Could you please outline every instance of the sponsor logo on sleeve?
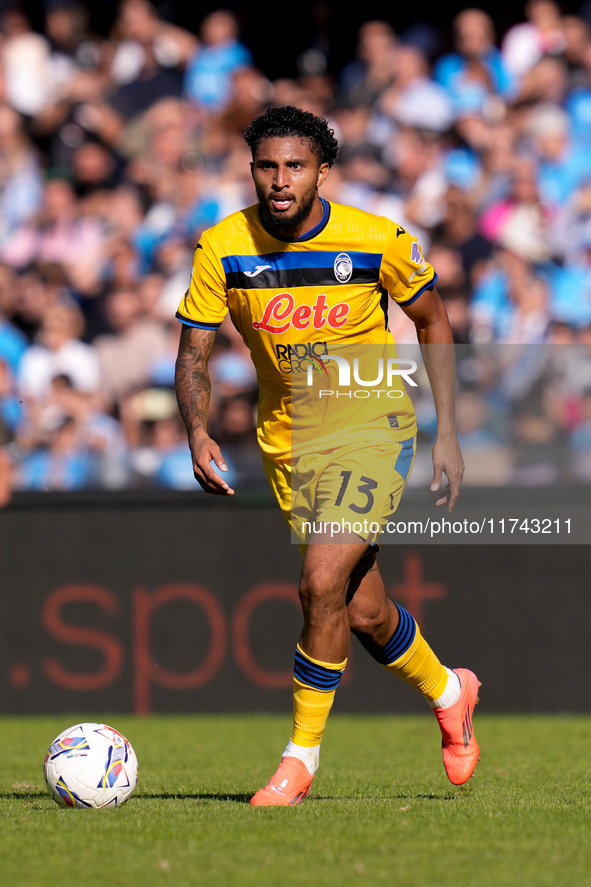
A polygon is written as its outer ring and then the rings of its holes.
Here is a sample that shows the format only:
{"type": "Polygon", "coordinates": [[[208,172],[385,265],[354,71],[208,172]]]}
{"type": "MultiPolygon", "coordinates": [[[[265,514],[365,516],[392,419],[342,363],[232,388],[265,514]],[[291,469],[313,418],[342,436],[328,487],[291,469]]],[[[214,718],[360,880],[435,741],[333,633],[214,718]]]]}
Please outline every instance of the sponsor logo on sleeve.
{"type": "Polygon", "coordinates": [[[417,241],[412,241],[410,261],[416,264],[421,266],[425,266],[425,261],[422,255],[420,247],[417,241]]]}

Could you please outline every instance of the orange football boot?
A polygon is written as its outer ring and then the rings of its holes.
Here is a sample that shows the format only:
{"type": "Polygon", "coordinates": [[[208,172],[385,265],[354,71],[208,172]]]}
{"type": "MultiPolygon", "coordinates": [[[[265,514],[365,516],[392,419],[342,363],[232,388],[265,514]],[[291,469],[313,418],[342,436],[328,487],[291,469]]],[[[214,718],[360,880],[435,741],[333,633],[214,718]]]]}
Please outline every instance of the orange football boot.
{"type": "Polygon", "coordinates": [[[457,703],[447,709],[433,709],[442,733],[442,752],[444,766],[449,780],[455,785],[464,784],[472,775],[479,759],[479,747],[474,734],[472,719],[474,707],[479,702],[478,691],[480,683],[474,673],[466,669],[459,668],[454,670],[460,680],[461,694],[457,703]]]}
{"type": "Polygon", "coordinates": [[[294,806],[299,804],[308,794],[314,777],[310,774],[303,762],[293,756],[283,757],[278,769],[267,785],[258,791],[249,802],[255,806],[294,806]]]}

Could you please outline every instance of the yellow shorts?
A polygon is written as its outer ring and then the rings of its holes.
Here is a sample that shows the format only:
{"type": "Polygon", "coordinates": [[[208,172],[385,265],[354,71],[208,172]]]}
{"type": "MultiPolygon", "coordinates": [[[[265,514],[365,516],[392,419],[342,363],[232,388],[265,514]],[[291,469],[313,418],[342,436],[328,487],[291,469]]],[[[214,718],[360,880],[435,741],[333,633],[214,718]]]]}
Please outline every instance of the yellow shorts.
{"type": "Polygon", "coordinates": [[[322,533],[335,542],[342,540],[344,534],[354,534],[370,544],[377,542],[382,528],[396,510],[412,467],[416,450],[416,437],[405,441],[368,443],[360,449],[358,441],[326,452],[311,453],[289,460],[272,460],[263,455],[263,462],[266,474],[284,515],[291,527],[293,541],[304,549],[312,533],[322,533]]]}

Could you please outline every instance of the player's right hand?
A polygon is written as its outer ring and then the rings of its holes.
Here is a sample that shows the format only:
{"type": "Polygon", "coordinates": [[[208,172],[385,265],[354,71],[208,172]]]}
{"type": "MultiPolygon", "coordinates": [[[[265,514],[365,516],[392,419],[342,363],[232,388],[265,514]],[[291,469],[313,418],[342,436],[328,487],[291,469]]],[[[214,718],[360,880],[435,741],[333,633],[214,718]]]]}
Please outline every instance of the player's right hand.
{"type": "Polygon", "coordinates": [[[225,496],[234,495],[235,491],[215,472],[214,467],[223,472],[227,471],[227,466],[218,445],[205,434],[189,442],[192,456],[194,476],[202,488],[208,493],[225,496]]]}

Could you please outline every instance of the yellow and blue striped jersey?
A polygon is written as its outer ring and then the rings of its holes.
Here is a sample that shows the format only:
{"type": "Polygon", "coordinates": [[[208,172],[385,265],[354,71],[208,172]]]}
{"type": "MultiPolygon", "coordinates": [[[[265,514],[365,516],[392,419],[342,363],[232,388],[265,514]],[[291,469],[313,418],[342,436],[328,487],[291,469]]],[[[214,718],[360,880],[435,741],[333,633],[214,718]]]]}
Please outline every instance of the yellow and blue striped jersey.
{"type": "MultiPolygon", "coordinates": [[[[291,403],[291,374],[298,362],[327,354],[331,345],[361,344],[394,345],[387,323],[388,298],[407,306],[435,283],[436,275],[431,265],[423,258],[418,241],[396,223],[355,208],[324,201],[322,222],[297,241],[282,241],[262,227],[257,204],[233,214],[203,234],[195,251],[191,283],[179,306],[177,317],[182,323],[204,329],[217,329],[228,311],[252,355],[259,383],[258,433],[261,449],[272,458],[284,458],[290,453],[291,403]]],[[[405,440],[415,432],[413,405],[406,394],[396,405],[397,421],[392,439],[405,440]]],[[[375,402],[376,420],[387,419],[393,406],[375,402]]]]}

